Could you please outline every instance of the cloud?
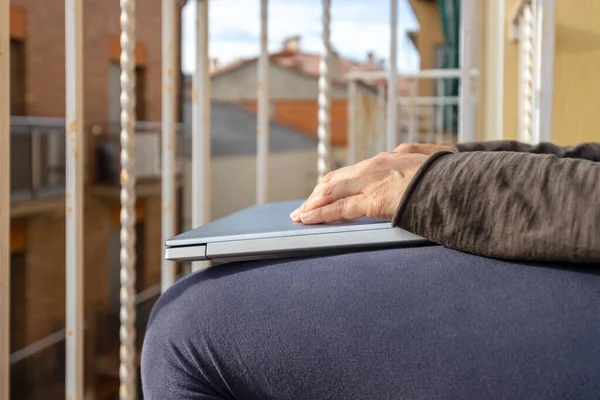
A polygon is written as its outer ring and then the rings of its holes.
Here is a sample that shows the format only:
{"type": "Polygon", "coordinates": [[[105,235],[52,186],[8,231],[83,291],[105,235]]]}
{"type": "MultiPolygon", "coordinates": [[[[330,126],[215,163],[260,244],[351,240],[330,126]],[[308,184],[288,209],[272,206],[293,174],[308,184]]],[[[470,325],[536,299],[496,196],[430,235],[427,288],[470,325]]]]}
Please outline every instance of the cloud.
{"type": "MultiPolygon", "coordinates": [[[[332,4],[331,21],[331,39],[334,49],[344,56],[358,60],[365,59],[367,52],[373,51],[378,59],[387,59],[389,51],[389,0],[373,0],[369,3],[362,0],[333,0],[332,4]]],[[[260,0],[212,0],[209,5],[209,50],[211,58],[217,58],[221,64],[227,63],[240,58],[254,57],[259,54],[260,0]]],[[[322,8],[320,0],[270,0],[269,5],[269,37],[268,46],[270,51],[275,51],[280,48],[284,38],[299,34],[302,38],[301,46],[304,51],[318,52],[321,47],[322,8]]],[[[406,31],[416,29],[418,25],[411,8],[406,0],[400,0],[398,18],[398,68],[403,71],[418,69],[418,55],[406,36],[406,31]]],[[[193,30],[195,24],[196,2],[192,0],[183,10],[183,69],[187,74],[193,71],[195,59],[195,34],[193,30]]]]}

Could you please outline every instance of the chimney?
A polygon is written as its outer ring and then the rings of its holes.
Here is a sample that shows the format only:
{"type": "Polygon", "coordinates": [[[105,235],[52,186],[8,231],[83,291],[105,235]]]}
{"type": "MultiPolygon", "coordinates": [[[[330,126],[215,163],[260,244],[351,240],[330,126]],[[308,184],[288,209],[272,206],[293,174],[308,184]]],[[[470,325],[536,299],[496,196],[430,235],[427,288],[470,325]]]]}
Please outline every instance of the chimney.
{"type": "Polygon", "coordinates": [[[210,73],[211,73],[215,72],[218,68],[219,66],[218,59],[216,58],[210,60],[210,73]]]}
{"type": "Polygon", "coordinates": [[[370,66],[374,66],[375,62],[374,56],[374,52],[371,51],[367,53],[367,64],[370,66]]]}
{"type": "Polygon", "coordinates": [[[294,52],[294,53],[299,51],[301,37],[297,35],[298,36],[293,36],[289,37],[284,40],[284,49],[285,51],[294,52]]]}

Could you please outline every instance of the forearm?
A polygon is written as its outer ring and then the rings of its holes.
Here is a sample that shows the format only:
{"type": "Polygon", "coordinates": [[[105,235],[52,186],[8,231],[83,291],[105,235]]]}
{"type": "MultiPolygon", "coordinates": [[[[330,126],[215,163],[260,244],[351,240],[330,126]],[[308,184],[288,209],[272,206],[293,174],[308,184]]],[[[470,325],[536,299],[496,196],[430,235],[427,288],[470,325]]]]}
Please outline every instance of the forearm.
{"type": "Polygon", "coordinates": [[[459,154],[440,153],[430,158],[413,179],[396,213],[394,224],[442,245],[464,251],[498,258],[545,261],[600,262],[600,192],[600,165],[586,160],[562,159],[552,155],[502,152],[468,152],[459,154]]]}
{"type": "Polygon", "coordinates": [[[469,152],[478,151],[497,152],[502,151],[541,154],[552,154],[562,158],[572,158],[585,159],[597,162],[600,162],[600,143],[585,143],[571,147],[558,146],[551,143],[540,143],[536,145],[531,145],[515,141],[486,141],[482,142],[461,143],[455,146],[459,152],[469,152]]]}

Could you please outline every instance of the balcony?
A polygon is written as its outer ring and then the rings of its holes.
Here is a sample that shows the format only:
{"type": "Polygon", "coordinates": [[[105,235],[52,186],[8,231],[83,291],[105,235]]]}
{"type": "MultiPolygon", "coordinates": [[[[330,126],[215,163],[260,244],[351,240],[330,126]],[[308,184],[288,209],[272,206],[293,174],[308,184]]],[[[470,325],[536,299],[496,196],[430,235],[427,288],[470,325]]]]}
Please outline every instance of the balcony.
{"type": "MultiPolygon", "coordinates": [[[[120,131],[121,127],[119,123],[109,123],[105,124],[96,124],[91,127],[94,157],[93,177],[92,181],[96,191],[103,192],[120,185],[120,172],[121,168],[120,155],[121,148],[120,141],[120,131]]],[[[138,121],[135,126],[135,175],[140,189],[149,186],[158,185],[161,177],[161,140],[162,127],[160,122],[138,121]]],[[[183,125],[177,125],[175,150],[176,154],[176,173],[180,173],[185,151],[183,129],[183,125]]]]}
{"type": "Polygon", "coordinates": [[[65,190],[65,123],[63,119],[13,116],[10,121],[11,143],[10,147],[11,159],[10,166],[11,173],[10,198],[13,205],[11,215],[15,217],[36,212],[62,207],[65,190]]]}

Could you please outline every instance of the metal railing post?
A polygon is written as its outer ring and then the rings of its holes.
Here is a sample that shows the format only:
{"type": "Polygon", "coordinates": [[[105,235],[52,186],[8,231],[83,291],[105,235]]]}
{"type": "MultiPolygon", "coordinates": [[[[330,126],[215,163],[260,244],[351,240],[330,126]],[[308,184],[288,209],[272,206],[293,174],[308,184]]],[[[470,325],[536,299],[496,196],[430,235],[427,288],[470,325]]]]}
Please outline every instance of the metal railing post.
{"type": "Polygon", "coordinates": [[[120,101],[121,105],[121,131],[120,135],[121,151],[120,155],[121,167],[121,212],[120,216],[121,230],[120,234],[121,242],[120,262],[121,266],[120,278],[121,282],[120,299],[120,366],[119,370],[120,384],[119,395],[121,400],[132,400],[136,398],[136,356],[135,339],[136,335],[135,326],[135,265],[136,261],[135,244],[136,240],[135,231],[136,216],[135,211],[136,196],[135,189],[136,185],[135,166],[135,109],[136,105],[135,88],[135,13],[136,5],[135,0],[121,0],[121,33],[120,37],[121,51],[120,57],[121,73],[120,77],[121,87],[120,101]]]}
{"type": "Polygon", "coordinates": [[[66,398],[79,399],[83,398],[84,388],[83,371],[84,367],[83,348],[83,221],[83,123],[83,0],[65,0],[66,96],[66,226],[66,393],[66,398]]]}
{"type": "Polygon", "coordinates": [[[352,165],[356,163],[356,150],[357,116],[358,108],[357,104],[358,100],[357,95],[357,81],[354,79],[350,79],[348,86],[348,116],[347,114],[348,122],[348,143],[347,164],[352,165]]]}
{"type": "Polygon", "coordinates": [[[540,38],[538,58],[538,72],[539,80],[536,94],[539,99],[538,110],[538,121],[537,132],[535,138],[536,142],[551,142],[552,136],[553,100],[555,49],[556,13],[556,0],[538,0],[539,13],[540,19],[539,23],[538,36],[540,38]]]}
{"type": "Polygon", "coordinates": [[[396,147],[396,139],[397,111],[398,107],[396,97],[397,99],[397,24],[398,4],[397,0],[390,0],[390,54],[388,84],[387,122],[386,137],[386,150],[391,151],[396,147]]]}
{"type": "Polygon", "coordinates": [[[385,91],[383,87],[379,86],[378,85],[377,90],[377,129],[376,151],[376,154],[378,154],[385,151],[386,146],[385,123],[386,125],[385,116],[385,91]]]}
{"type": "MultiPolygon", "coordinates": [[[[176,193],[175,186],[175,150],[176,142],[175,138],[176,90],[177,84],[176,80],[179,75],[175,64],[176,51],[176,34],[175,30],[176,0],[162,0],[162,171],[161,178],[162,186],[161,190],[162,196],[162,219],[161,223],[162,231],[162,244],[175,234],[175,210],[176,206],[175,197],[176,193]]],[[[174,283],[175,279],[174,263],[162,258],[161,284],[163,292],[174,283]]]]}
{"type": "Polygon", "coordinates": [[[10,366],[9,362],[10,352],[10,220],[10,92],[10,63],[9,56],[10,49],[9,24],[10,0],[0,0],[0,398],[9,400],[10,386],[10,366]]]}
{"type": "Polygon", "coordinates": [[[411,100],[409,104],[410,110],[409,114],[409,118],[410,116],[408,141],[412,143],[417,142],[418,118],[419,120],[418,109],[416,103],[416,98],[418,95],[418,83],[419,81],[417,77],[411,84],[411,100]]]}
{"type": "Polygon", "coordinates": [[[323,13],[322,18],[322,47],[320,63],[320,72],[318,84],[319,89],[318,102],[318,181],[320,182],[329,171],[331,166],[330,141],[331,98],[330,91],[330,18],[331,0],[322,0],[323,13]]]}
{"type": "Polygon", "coordinates": [[[476,45],[477,41],[475,37],[478,35],[477,28],[477,21],[480,4],[477,0],[463,0],[461,4],[460,27],[460,68],[461,72],[460,81],[460,98],[458,132],[458,142],[465,142],[475,140],[475,104],[477,100],[477,89],[475,83],[478,77],[479,72],[476,66],[475,54],[479,53],[480,49],[476,45]]]}
{"type": "Polygon", "coordinates": [[[268,0],[261,0],[261,16],[260,39],[260,55],[258,67],[257,88],[258,109],[257,124],[257,182],[256,195],[258,204],[265,203],[268,199],[268,175],[269,153],[269,67],[268,44],[268,0]]]}
{"type": "Polygon", "coordinates": [[[119,394],[120,400],[132,400],[136,398],[135,314],[135,264],[136,260],[135,245],[136,238],[135,233],[135,186],[136,182],[135,169],[135,108],[136,104],[135,87],[135,0],[121,0],[121,174],[121,285],[120,296],[121,300],[119,336],[121,344],[119,350],[120,360],[119,375],[120,381],[119,394]]]}
{"type": "MultiPolygon", "coordinates": [[[[192,99],[192,220],[193,229],[210,221],[211,195],[211,160],[210,87],[209,54],[209,23],[208,18],[209,0],[198,0],[196,6],[196,33],[197,43],[196,66],[193,78],[192,99]]],[[[200,262],[192,262],[192,271],[197,271],[207,266],[208,263],[200,262]]]]}
{"type": "MultiPolygon", "coordinates": [[[[444,114],[443,112],[444,108],[444,104],[440,104],[436,106],[435,113],[435,144],[442,144],[444,139],[444,114]]],[[[437,91],[437,96],[444,98],[445,92],[445,87],[443,79],[439,79],[436,81],[437,91]]]]}

